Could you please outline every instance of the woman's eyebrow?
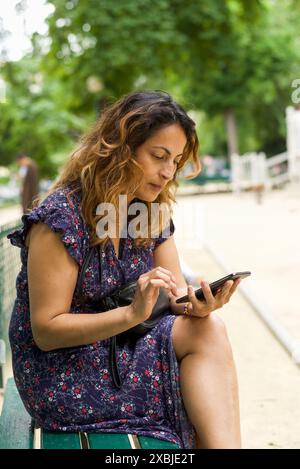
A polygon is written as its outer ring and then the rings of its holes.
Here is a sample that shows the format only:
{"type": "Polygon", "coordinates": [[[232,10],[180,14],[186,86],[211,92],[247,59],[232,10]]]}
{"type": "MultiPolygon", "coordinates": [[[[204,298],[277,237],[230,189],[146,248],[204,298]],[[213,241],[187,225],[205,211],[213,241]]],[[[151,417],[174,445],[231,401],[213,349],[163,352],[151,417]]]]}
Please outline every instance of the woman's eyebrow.
{"type": "MultiPolygon", "coordinates": [[[[158,145],[154,145],[152,146],[156,148],[160,148],[162,149],[170,155],[171,155],[171,154],[170,150],[163,146],[158,145]]],[[[176,158],[177,156],[181,156],[184,154],[182,153],[177,155],[176,154],[176,158]]]]}

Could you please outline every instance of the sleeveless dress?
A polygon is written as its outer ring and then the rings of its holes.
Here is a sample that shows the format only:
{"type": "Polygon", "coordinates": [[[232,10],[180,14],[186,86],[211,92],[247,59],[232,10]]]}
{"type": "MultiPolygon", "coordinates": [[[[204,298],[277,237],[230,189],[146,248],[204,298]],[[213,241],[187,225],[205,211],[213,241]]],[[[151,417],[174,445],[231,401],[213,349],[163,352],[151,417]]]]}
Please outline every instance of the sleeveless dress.
{"type": "MultiPolygon", "coordinates": [[[[43,222],[52,230],[58,233],[66,249],[79,266],[79,272],[89,249],[90,231],[82,216],[80,205],[80,193],[70,194],[70,186],[53,192],[37,207],[22,217],[23,227],[8,235],[11,243],[21,249],[21,270],[16,279],[17,294],[9,326],[9,336],[12,353],[13,371],[16,384],[25,407],[38,426],[51,431],[129,433],[153,437],[178,444],[182,448],[195,448],[195,433],[185,411],[180,391],[179,368],[172,342],[172,330],[175,315],[166,315],[151,332],[137,340],[135,344],[117,344],[117,357],[122,386],[120,390],[115,387],[109,370],[109,338],[86,345],[44,352],[35,345],[31,329],[27,271],[28,250],[25,244],[26,233],[33,223],[43,222]]],[[[74,291],[70,313],[100,313],[97,302],[103,297],[122,285],[138,279],[140,275],[153,268],[153,250],[166,239],[161,235],[147,247],[136,247],[130,237],[120,239],[119,257],[116,256],[113,244],[109,242],[101,254],[93,256],[85,273],[83,283],[84,311],[77,294],[78,284],[74,291]]],[[[175,227],[171,221],[171,235],[175,227]]]]}

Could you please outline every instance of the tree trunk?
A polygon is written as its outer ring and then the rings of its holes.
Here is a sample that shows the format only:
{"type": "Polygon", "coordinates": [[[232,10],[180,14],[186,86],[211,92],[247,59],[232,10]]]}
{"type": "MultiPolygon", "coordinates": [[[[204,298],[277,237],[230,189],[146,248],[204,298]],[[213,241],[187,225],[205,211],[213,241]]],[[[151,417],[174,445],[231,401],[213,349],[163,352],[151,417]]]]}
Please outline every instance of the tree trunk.
{"type": "Polygon", "coordinates": [[[230,108],[229,108],[224,111],[224,115],[227,134],[227,139],[228,155],[229,159],[231,155],[235,153],[238,154],[239,152],[238,144],[237,131],[235,115],[235,113],[234,109],[230,108]]]}

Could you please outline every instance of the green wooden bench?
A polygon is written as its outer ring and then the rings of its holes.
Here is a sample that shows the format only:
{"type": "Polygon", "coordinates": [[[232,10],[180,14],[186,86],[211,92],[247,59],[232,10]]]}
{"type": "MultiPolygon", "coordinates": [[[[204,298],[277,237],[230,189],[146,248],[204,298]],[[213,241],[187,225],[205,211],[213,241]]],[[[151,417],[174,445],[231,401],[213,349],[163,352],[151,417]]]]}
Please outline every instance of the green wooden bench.
{"type": "Polygon", "coordinates": [[[31,418],[24,407],[12,377],[7,382],[5,390],[3,406],[0,421],[0,449],[106,449],[175,449],[180,447],[175,444],[153,438],[127,434],[91,433],[80,432],[78,433],[54,432],[46,431],[39,428],[32,428],[32,423],[31,418]]]}
{"type": "Polygon", "coordinates": [[[19,273],[20,267],[20,251],[14,247],[7,238],[7,235],[11,232],[21,227],[20,219],[18,219],[5,224],[0,225],[0,388],[1,392],[4,385],[4,369],[7,358],[8,344],[8,326],[15,299],[16,295],[15,287],[17,274],[19,273]]]}
{"type": "MultiPolygon", "coordinates": [[[[0,388],[1,392],[4,385],[4,367],[6,360],[6,349],[5,342],[1,337],[0,339],[0,388]]],[[[1,332],[1,327],[0,330],[0,336],[2,335],[1,332]]]]}

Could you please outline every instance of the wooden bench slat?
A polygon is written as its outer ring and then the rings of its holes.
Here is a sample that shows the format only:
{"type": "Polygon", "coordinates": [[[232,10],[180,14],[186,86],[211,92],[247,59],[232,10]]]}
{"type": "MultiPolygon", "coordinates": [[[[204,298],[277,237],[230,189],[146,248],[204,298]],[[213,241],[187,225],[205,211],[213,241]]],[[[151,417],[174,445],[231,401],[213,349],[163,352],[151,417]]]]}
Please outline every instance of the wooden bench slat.
{"type": "Polygon", "coordinates": [[[155,438],[149,437],[139,436],[139,440],[141,448],[144,449],[176,449],[180,448],[177,444],[173,443],[163,440],[155,438]]]}
{"type": "Polygon", "coordinates": [[[102,433],[92,433],[94,434],[88,433],[88,438],[90,449],[131,449],[131,447],[127,434],[102,433]]]}
{"type": "Polygon", "coordinates": [[[52,432],[43,430],[41,437],[41,447],[44,449],[81,449],[81,445],[79,433],[56,432],[52,432]]]}
{"type": "Polygon", "coordinates": [[[3,405],[0,422],[0,449],[29,449],[33,447],[33,433],[31,430],[31,417],[27,412],[19,395],[13,378],[9,378],[7,382],[4,397],[3,405]]]}

